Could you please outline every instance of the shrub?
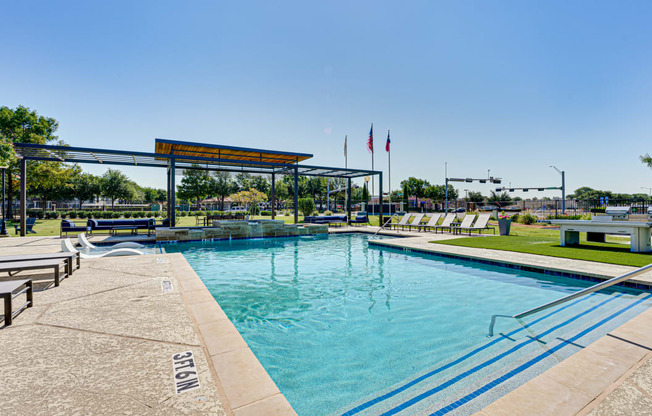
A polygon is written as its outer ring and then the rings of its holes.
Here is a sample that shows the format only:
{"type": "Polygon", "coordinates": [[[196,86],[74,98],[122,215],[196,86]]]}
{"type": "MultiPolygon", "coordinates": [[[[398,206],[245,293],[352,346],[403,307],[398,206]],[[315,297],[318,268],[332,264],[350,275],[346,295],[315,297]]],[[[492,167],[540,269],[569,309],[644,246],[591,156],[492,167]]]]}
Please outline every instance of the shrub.
{"type": "Polygon", "coordinates": [[[77,211],[73,211],[75,210],[69,212],[69,217],[72,219],[76,219],[78,215],[77,211]]]}
{"type": "Polygon", "coordinates": [[[88,217],[88,213],[85,211],[79,211],[77,214],[77,215],[80,219],[84,219],[88,217]]]}
{"type": "Polygon", "coordinates": [[[328,210],[325,210],[323,213],[324,216],[331,216],[333,215],[332,211],[328,210]]]}
{"type": "Polygon", "coordinates": [[[263,210],[260,212],[261,217],[262,216],[271,216],[271,211],[263,210]]]}
{"type": "Polygon", "coordinates": [[[260,213],[260,207],[257,205],[253,205],[250,209],[251,216],[252,215],[259,215],[260,213]]]}
{"type": "Polygon", "coordinates": [[[532,214],[528,212],[524,213],[522,213],[519,217],[520,224],[521,223],[527,225],[529,225],[537,222],[538,218],[532,214]]]}
{"type": "Polygon", "coordinates": [[[302,198],[298,200],[299,209],[304,215],[305,216],[309,216],[314,212],[316,207],[315,206],[314,200],[311,198],[302,198]]]}
{"type": "Polygon", "coordinates": [[[515,214],[511,215],[509,219],[513,222],[519,222],[519,214],[515,214]]]}
{"type": "Polygon", "coordinates": [[[148,211],[150,212],[147,212],[146,217],[149,218],[154,218],[155,214],[156,213],[152,211],[148,211]]]}
{"type": "Polygon", "coordinates": [[[59,212],[59,215],[61,219],[66,219],[69,215],[70,214],[66,211],[63,211],[59,212]]]}
{"type": "Polygon", "coordinates": [[[184,217],[188,216],[188,212],[186,211],[181,211],[180,216],[183,217],[184,217]]]}
{"type": "Polygon", "coordinates": [[[124,217],[127,218],[132,218],[133,214],[131,211],[125,211],[124,213],[124,217]]]}

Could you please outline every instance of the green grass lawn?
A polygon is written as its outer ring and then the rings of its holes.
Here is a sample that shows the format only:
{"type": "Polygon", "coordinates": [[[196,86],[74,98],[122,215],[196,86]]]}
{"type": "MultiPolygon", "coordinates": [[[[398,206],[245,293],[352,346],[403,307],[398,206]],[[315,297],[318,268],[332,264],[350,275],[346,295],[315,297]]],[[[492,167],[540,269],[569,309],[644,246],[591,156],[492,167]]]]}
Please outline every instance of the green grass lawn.
{"type": "Polygon", "coordinates": [[[510,236],[503,236],[483,238],[472,237],[443,241],[433,241],[433,243],[478,248],[484,248],[534,254],[606,263],[639,267],[652,263],[652,253],[630,253],[629,239],[627,237],[607,236],[607,243],[586,242],[586,234],[581,232],[581,244],[577,246],[560,247],[559,229],[541,228],[512,224],[510,236]]]}

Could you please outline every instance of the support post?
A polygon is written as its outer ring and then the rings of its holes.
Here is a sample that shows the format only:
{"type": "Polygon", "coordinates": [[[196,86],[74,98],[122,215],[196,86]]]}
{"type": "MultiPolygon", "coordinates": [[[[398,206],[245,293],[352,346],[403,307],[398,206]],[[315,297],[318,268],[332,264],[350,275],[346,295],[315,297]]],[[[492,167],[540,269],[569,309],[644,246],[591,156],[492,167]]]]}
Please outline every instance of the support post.
{"type": "Polygon", "coordinates": [[[275,188],[275,173],[272,173],[271,176],[271,218],[275,220],[276,211],[275,207],[276,203],[275,188]]]}
{"type": "Polygon", "coordinates": [[[383,213],[384,209],[383,205],[383,191],[382,193],[383,185],[383,175],[381,171],[379,174],[379,226],[382,226],[383,222],[383,213]]]}
{"type": "Polygon", "coordinates": [[[445,181],[445,212],[447,215],[448,211],[448,179],[446,176],[445,181]]]}
{"type": "Polygon", "coordinates": [[[167,199],[167,216],[166,216],[170,221],[171,217],[171,199],[170,178],[171,170],[169,165],[168,163],[167,174],[167,179],[166,184],[167,182],[167,195],[166,193],[167,199]]]}
{"type": "Polygon", "coordinates": [[[1,167],[2,171],[2,217],[0,225],[0,236],[7,236],[9,235],[6,228],[6,216],[5,193],[5,175],[6,167],[1,167]]]}
{"type": "Polygon", "coordinates": [[[298,224],[298,169],[299,168],[295,167],[294,172],[294,224],[298,224]]]}
{"type": "Polygon", "coordinates": [[[351,216],[351,200],[352,182],[351,178],[348,179],[347,196],[347,226],[350,226],[351,216]]]}
{"type": "Polygon", "coordinates": [[[170,226],[175,228],[176,224],[176,209],[175,190],[176,186],[175,185],[175,159],[171,157],[170,170],[170,211],[171,209],[170,216],[170,226]]]}
{"type": "Polygon", "coordinates": [[[565,193],[565,171],[563,171],[561,172],[562,180],[562,215],[566,214],[565,213],[565,207],[566,203],[565,198],[566,198],[565,193]]]}
{"type": "Polygon", "coordinates": [[[20,235],[25,237],[26,233],[26,215],[27,204],[26,197],[26,159],[20,159],[20,235]]]}

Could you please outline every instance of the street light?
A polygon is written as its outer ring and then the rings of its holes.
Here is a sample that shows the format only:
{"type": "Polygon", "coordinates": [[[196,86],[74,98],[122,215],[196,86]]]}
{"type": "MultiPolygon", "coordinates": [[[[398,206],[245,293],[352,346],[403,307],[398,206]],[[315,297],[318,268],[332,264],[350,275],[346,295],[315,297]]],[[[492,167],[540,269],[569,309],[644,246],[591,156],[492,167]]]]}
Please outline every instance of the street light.
{"type": "Polygon", "coordinates": [[[562,179],[562,190],[562,214],[565,214],[565,171],[562,171],[555,166],[553,165],[548,166],[552,168],[553,168],[561,175],[562,179]]]}
{"type": "Polygon", "coordinates": [[[652,200],[652,187],[641,187],[641,189],[645,189],[649,190],[649,195],[652,200]]]}

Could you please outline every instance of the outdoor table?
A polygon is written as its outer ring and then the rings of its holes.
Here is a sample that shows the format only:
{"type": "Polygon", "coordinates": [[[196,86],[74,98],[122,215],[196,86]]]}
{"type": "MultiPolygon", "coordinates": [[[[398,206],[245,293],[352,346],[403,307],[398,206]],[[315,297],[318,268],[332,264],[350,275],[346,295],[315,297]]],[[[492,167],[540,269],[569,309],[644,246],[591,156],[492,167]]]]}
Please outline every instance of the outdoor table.
{"type": "Polygon", "coordinates": [[[591,234],[591,240],[596,241],[604,241],[604,234],[617,234],[630,236],[630,242],[631,252],[652,252],[651,240],[651,229],[652,223],[648,222],[625,221],[565,220],[550,220],[551,224],[560,226],[560,246],[575,245],[579,245],[579,232],[586,232],[591,234]]]}
{"type": "Polygon", "coordinates": [[[138,228],[137,226],[113,226],[111,229],[112,233],[115,235],[118,230],[131,230],[131,234],[136,236],[138,228]]]}

